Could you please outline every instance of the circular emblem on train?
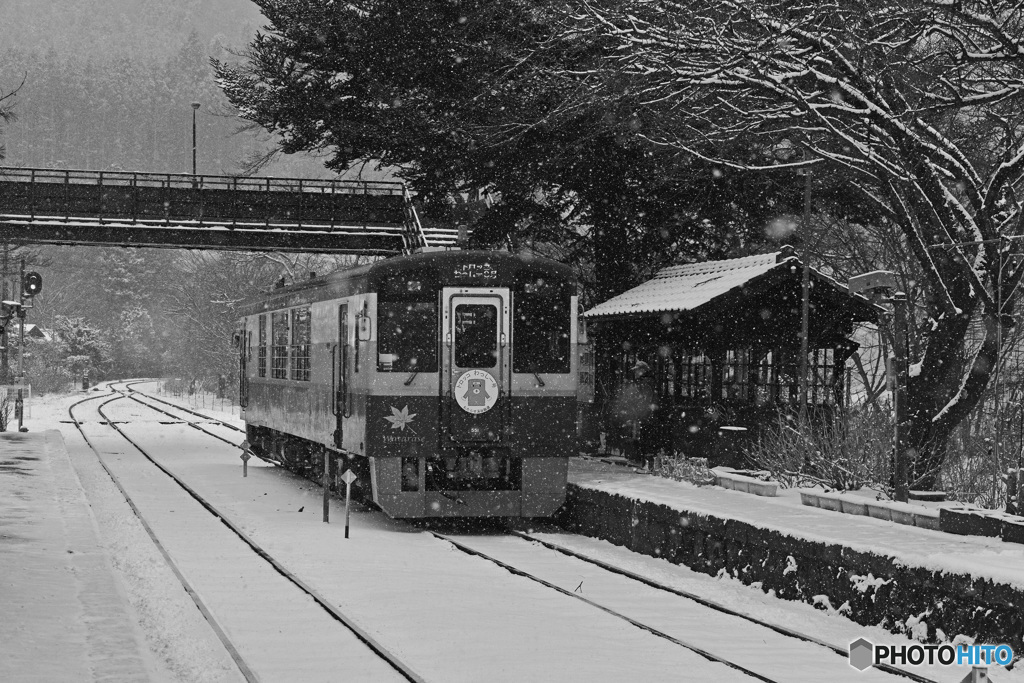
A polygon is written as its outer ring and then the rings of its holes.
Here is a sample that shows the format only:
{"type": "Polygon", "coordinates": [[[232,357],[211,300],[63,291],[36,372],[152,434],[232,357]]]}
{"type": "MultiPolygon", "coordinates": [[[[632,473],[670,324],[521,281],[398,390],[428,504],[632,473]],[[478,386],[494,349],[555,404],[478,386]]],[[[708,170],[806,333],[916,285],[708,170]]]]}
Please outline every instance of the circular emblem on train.
{"type": "Polygon", "coordinates": [[[480,414],[488,411],[495,405],[498,395],[498,384],[491,374],[483,370],[474,369],[466,371],[456,382],[454,388],[456,401],[463,410],[471,414],[480,414]]]}

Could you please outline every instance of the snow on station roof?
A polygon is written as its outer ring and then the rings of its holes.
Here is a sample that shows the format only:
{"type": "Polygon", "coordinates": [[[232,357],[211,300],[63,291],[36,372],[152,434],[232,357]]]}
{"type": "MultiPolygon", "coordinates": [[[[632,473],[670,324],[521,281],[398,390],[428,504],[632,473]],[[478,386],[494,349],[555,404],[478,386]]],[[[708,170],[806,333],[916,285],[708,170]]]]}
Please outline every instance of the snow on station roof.
{"type": "MultiPolygon", "coordinates": [[[[791,249],[777,252],[733,259],[672,266],[662,269],[651,279],[591,309],[583,314],[588,319],[623,317],[672,311],[693,311],[723,295],[743,287],[774,271],[801,265],[791,249]]],[[[849,293],[845,286],[811,268],[811,279],[823,282],[844,293],[849,293]]],[[[868,305],[867,299],[859,295],[849,295],[868,305]]]]}

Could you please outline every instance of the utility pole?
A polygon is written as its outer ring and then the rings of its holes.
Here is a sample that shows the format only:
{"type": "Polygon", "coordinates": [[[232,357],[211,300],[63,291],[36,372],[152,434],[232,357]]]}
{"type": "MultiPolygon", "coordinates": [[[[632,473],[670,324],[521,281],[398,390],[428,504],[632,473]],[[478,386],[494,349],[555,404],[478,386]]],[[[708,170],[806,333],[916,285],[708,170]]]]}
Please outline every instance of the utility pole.
{"type": "MultiPolygon", "coordinates": [[[[4,325],[0,330],[0,385],[10,384],[9,351],[9,343],[10,335],[8,329],[8,325],[4,325]]],[[[10,247],[9,243],[5,242],[3,248],[2,262],[0,266],[0,300],[8,301],[9,271],[9,257],[10,247]]]]}
{"type": "Polygon", "coordinates": [[[192,102],[192,174],[195,178],[197,174],[197,139],[196,118],[196,114],[201,105],[199,102],[192,102]]]}
{"type": "Polygon", "coordinates": [[[19,323],[19,344],[18,371],[17,380],[19,384],[24,384],[25,377],[24,366],[25,333],[26,319],[25,294],[24,284],[25,280],[25,270],[26,262],[24,256],[20,261],[20,273],[18,281],[19,303],[19,309],[18,313],[19,323]]]}
{"type": "Polygon", "coordinates": [[[809,269],[810,223],[812,196],[812,169],[808,166],[805,170],[804,204],[801,226],[803,246],[802,251],[801,300],[801,323],[800,340],[799,413],[801,430],[807,426],[808,390],[809,317],[809,306],[810,286],[809,269]]]}

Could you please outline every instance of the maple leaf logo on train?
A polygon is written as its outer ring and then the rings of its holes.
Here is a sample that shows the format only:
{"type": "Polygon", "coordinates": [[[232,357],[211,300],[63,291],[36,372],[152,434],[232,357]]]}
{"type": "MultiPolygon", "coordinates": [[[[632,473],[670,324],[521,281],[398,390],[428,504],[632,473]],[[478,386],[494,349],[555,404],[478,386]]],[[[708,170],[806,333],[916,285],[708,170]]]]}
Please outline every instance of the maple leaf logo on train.
{"type": "MultiPolygon", "coordinates": [[[[399,410],[393,406],[391,406],[392,415],[383,418],[390,422],[392,429],[399,429],[403,431],[407,428],[405,427],[410,424],[417,414],[409,414],[407,405],[403,409],[399,410]]],[[[415,432],[410,425],[409,427],[410,431],[415,432]]]]}

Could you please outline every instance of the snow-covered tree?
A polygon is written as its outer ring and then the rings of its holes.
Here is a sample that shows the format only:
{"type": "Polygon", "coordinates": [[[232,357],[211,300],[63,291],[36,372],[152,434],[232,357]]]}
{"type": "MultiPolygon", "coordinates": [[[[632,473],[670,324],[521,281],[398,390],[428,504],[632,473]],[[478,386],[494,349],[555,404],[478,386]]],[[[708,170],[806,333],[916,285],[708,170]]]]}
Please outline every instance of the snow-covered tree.
{"type": "Polygon", "coordinates": [[[54,331],[59,350],[58,354],[64,366],[76,380],[86,374],[94,380],[109,367],[111,348],[102,333],[82,318],[71,318],[60,316],[55,321],[54,331]]]}
{"type": "Polygon", "coordinates": [[[167,349],[165,367],[171,373],[190,378],[211,378],[222,374],[234,381],[238,360],[237,350],[232,346],[232,334],[240,318],[239,305],[272,288],[281,277],[290,283],[306,279],[314,272],[324,275],[358,259],[327,255],[191,251],[181,250],[161,280],[168,297],[161,312],[172,325],[173,333],[166,343],[167,349]]]}
{"type": "Polygon", "coordinates": [[[995,367],[1019,292],[1022,271],[1017,256],[1024,248],[1020,194],[1024,171],[1024,7],[1017,0],[883,0],[804,2],[793,0],[630,0],[614,3],[590,2],[574,13],[569,38],[603,44],[615,57],[592,72],[602,97],[627,91],[652,143],[680,149],[696,157],[749,168],[759,163],[722,154],[738,138],[751,140],[765,151],[763,166],[778,162],[769,157],[788,146],[798,152],[788,163],[827,167],[844,175],[845,188],[900,231],[919,268],[928,295],[920,355],[914,360],[909,381],[909,432],[916,486],[934,486],[950,432],[976,405],[995,367]],[[967,342],[972,315],[984,320],[984,337],[976,347],[967,342]]]}
{"type": "MultiPolygon", "coordinates": [[[[586,43],[558,40],[561,2],[524,0],[432,0],[414,3],[398,0],[337,3],[330,0],[256,0],[269,24],[251,45],[245,63],[217,63],[220,85],[244,118],[280,136],[284,152],[311,151],[324,154],[328,166],[339,171],[368,158],[396,168],[428,206],[428,217],[452,222],[453,197],[483,190],[496,200],[474,217],[474,237],[482,244],[558,243],[565,260],[592,263],[594,300],[601,301],[635,284],[659,264],[680,256],[718,257],[759,247],[763,240],[763,214],[783,211],[788,189],[757,176],[720,169],[653,149],[637,137],[637,121],[630,108],[576,98],[588,65],[601,54],[586,43]]],[[[789,199],[799,203],[799,191],[789,191],[789,199]]]]}

